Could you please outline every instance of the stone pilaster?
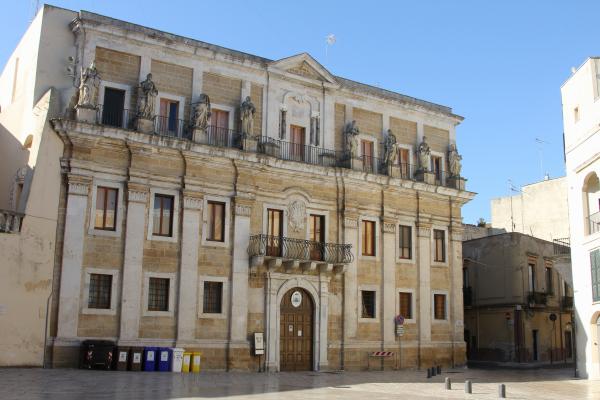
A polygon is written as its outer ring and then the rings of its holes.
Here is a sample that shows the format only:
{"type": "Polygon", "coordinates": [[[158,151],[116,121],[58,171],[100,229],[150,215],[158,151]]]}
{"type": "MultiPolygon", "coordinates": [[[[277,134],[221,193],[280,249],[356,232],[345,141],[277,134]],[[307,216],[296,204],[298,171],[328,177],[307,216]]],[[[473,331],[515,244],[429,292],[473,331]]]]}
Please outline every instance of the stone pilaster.
{"type": "Polygon", "coordinates": [[[78,322],[80,310],[81,277],[82,271],[84,234],[85,230],[85,221],[90,183],[90,178],[69,175],[68,180],[68,195],[65,224],[62,265],[60,287],[57,337],[62,338],[74,338],[78,336],[78,322]]]}
{"type": "Polygon", "coordinates": [[[320,282],[319,283],[320,289],[319,296],[320,300],[319,315],[319,355],[318,370],[326,370],[328,366],[328,315],[329,281],[325,274],[321,274],[319,278],[320,282]]]}
{"type": "Polygon", "coordinates": [[[344,299],[345,303],[344,308],[344,339],[356,338],[358,320],[357,311],[358,310],[357,299],[358,288],[357,279],[358,249],[358,215],[346,215],[344,218],[344,231],[345,243],[351,245],[352,250],[354,257],[352,263],[349,264],[344,275],[344,299]]]}
{"type": "Polygon", "coordinates": [[[419,281],[418,292],[419,309],[418,311],[419,337],[421,345],[429,345],[431,340],[431,284],[431,226],[428,224],[420,223],[417,227],[417,239],[418,265],[418,277],[419,281]]]}
{"type": "Polygon", "coordinates": [[[179,291],[177,321],[177,340],[178,346],[184,346],[195,338],[195,330],[197,314],[198,257],[198,253],[200,245],[200,238],[202,215],[203,198],[200,194],[188,192],[183,192],[183,207],[181,247],[181,259],[179,281],[179,291]]]}
{"type": "Polygon", "coordinates": [[[448,264],[450,280],[450,317],[452,337],[454,342],[462,342],[464,339],[464,319],[463,296],[462,289],[463,285],[462,280],[462,244],[463,230],[461,226],[457,224],[451,224],[449,235],[449,253],[448,264]]]}
{"type": "Polygon", "coordinates": [[[385,344],[393,344],[395,341],[395,332],[394,319],[396,310],[395,305],[396,294],[395,293],[396,280],[395,273],[395,243],[396,239],[395,232],[396,227],[394,222],[384,220],[383,225],[383,283],[382,304],[383,308],[382,312],[383,322],[383,340],[385,344]]]}
{"type": "Polygon", "coordinates": [[[121,310],[120,331],[120,341],[125,344],[138,339],[142,297],[143,277],[142,273],[143,247],[145,235],[145,226],[146,206],[148,202],[148,188],[141,185],[130,184],[128,188],[128,202],[125,239],[121,310]]]}

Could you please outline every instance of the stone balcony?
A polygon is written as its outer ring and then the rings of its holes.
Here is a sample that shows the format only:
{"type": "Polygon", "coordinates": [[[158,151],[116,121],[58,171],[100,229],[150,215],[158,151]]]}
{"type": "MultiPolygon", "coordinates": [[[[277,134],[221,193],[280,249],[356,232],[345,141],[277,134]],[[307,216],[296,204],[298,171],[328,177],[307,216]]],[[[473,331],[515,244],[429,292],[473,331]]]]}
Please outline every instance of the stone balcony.
{"type": "Polygon", "coordinates": [[[260,234],[250,236],[250,243],[248,249],[248,253],[250,257],[250,268],[256,268],[261,265],[266,265],[269,270],[281,269],[289,273],[315,271],[330,272],[337,274],[345,272],[347,265],[353,261],[353,255],[351,251],[351,245],[319,242],[279,236],[273,236],[260,234]]]}

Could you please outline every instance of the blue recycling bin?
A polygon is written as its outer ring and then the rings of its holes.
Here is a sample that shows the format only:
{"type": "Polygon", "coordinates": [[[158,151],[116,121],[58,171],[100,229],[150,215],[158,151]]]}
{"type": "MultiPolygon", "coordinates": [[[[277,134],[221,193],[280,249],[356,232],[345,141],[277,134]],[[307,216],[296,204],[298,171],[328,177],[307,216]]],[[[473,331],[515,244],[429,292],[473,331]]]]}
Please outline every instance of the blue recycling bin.
{"type": "Polygon", "coordinates": [[[162,347],[158,349],[158,366],[157,370],[162,372],[166,372],[170,371],[171,362],[172,358],[172,348],[162,347]]]}
{"type": "Polygon", "coordinates": [[[143,370],[146,371],[155,371],[156,369],[156,363],[158,348],[154,347],[145,347],[144,350],[144,357],[143,370]]]}

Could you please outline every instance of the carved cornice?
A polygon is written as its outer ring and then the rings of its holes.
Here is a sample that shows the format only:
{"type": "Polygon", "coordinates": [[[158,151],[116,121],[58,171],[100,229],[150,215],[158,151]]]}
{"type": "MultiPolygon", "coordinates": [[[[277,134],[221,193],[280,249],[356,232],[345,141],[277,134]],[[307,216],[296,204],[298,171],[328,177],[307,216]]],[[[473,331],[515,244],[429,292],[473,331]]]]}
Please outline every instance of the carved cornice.
{"type": "Polygon", "coordinates": [[[189,210],[197,210],[201,211],[203,207],[203,198],[201,197],[195,196],[197,195],[184,194],[183,201],[184,209],[189,210]]]}
{"type": "Polygon", "coordinates": [[[417,233],[418,237],[428,237],[428,239],[431,235],[431,226],[429,225],[423,225],[421,224],[417,226],[417,233]]]}
{"type": "Polygon", "coordinates": [[[236,204],[234,211],[236,216],[239,216],[250,217],[252,212],[252,206],[245,204],[236,204]]]}
{"type": "Polygon", "coordinates": [[[68,175],[68,191],[69,195],[76,195],[87,196],[91,182],[91,178],[81,176],[73,175],[68,175]]]}
{"type": "Polygon", "coordinates": [[[385,222],[383,224],[383,232],[386,233],[395,233],[396,225],[395,223],[385,222]]]}
{"type": "Polygon", "coordinates": [[[128,201],[131,202],[146,203],[148,198],[148,189],[146,186],[132,183],[128,184],[128,201]]]}
{"type": "Polygon", "coordinates": [[[344,228],[351,229],[357,229],[358,227],[358,219],[354,217],[345,217],[344,220],[344,228]]]}

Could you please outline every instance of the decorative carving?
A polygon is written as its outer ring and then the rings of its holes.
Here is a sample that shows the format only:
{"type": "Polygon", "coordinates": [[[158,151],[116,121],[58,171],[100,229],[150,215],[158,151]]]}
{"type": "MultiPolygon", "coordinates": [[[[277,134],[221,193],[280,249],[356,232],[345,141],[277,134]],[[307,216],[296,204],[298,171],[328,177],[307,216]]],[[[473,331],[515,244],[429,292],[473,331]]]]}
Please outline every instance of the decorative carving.
{"type": "Polygon", "coordinates": [[[396,225],[393,223],[389,223],[385,222],[383,225],[383,232],[386,233],[395,233],[395,229],[396,225]]]}
{"type": "Polygon", "coordinates": [[[79,89],[79,97],[77,105],[80,107],[89,108],[97,108],[98,89],[100,85],[101,79],[95,65],[95,61],[92,61],[89,67],[81,70],[81,73],[79,89]]]}
{"type": "Polygon", "coordinates": [[[208,125],[208,121],[211,115],[211,106],[209,96],[204,93],[200,95],[199,100],[194,106],[193,110],[192,123],[193,128],[202,130],[204,132],[208,125]]]}
{"type": "Polygon", "coordinates": [[[429,146],[426,142],[426,137],[424,136],[422,141],[418,147],[419,170],[423,172],[428,172],[430,168],[431,150],[429,146]]]}
{"type": "Polygon", "coordinates": [[[305,102],[306,100],[304,95],[299,94],[295,94],[290,98],[299,104],[301,104],[305,102]]]}
{"type": "Polygon", "coordinates": [[[356,218],[345,217],[344,220],[344,227],[346,228],[357,229],[358,227],[358,222],[356,218]]]}
{"type": "Polygon", "coordinates": [[[345,127],[346,149],[352,158],[356,158],[358,155],[358,136],[360,132],[358,127],[356,125],[356,121],[354,120],[345,127]]]}
{"type": "Polygon", "coordinates": [[[425,237],[429,238],[431,235],[431,227],[429,226],[425,226],[421,225],[417,227],[417,235],[420,237],[425,237]]]}
{"type": "Polygon", "coordinates": [[[304,202],[299,200],[295,200],[288,205],[288,221],[289,225],[294,232],[300,232],[305,229],[306,221],[306,208],[304,202]]]}
{"type": "Polygon", "coordinates": [[[89,183],[85,182],[77,181],[73,181],[75,182],[69,182],[68,187],[68,193],[74,195],[79,195],[86,196],[88,195],[89,183]]]}
{"type": "Polygon", "coordinates": [[[247,96],[241,106],[241,114],[242,132],[244,135],[252,137],[253,135],[254,117],[256,110],[254,105],[251,100],[250,96],[247,96]]]}
{"type": "Polygon", "coordinates": [[[155,100],[158,93],[156,86],[152,80],[152,74],[148,72],[146,79],[140,83],[138,90],[138,117],[146,119],[150,119],[154,118],[155,114],[155,100]]]}
{"type": "Polygon", "coordinates": [[[128,192],[128,201],[131,202],[145,203],[147,202],[148,192],[143,190],[129,189],[128,192]]]}
{"type": "Polygon", "coordinates": [[[203,199],[198,197],[192,196],[184,195],[183,201],[185,210],[186,209],[193,210],[202,210],[203,204],[203,199]]]}
{"type": "Polygon", "coordinates": [[[252,207],[248,205],[238,204],[235,207],[235,215],[238,216],[251,217],[252,207]]]}
{"type": "Polygon", "coordinates": [[[450,144],[448,154],[449,167],[450,173],[450,177],[460,177],[460,174],[462,166],[461,164],[462,156],[458,152],[455,144],[450,144]]]}
{"type": "Polygon", "coordinates": [[[387,167],[389,167],[395,164],[397,160],[398,154],[398,145],[397,140],[395,136],[389,128],[387,134],[384,145],[385,149],[384,160],[387,167]]]}
{"type": "Polygon", "coordinates": [[[20,202],[20,197],[22,197],[25,181],[28,171],[28,167],[22,167],[17,170],[14,176],[12,186],[10,192],[9,201],[12,206],[14,210],[18,210],[19,206],[18,202],[20,202]]]}

